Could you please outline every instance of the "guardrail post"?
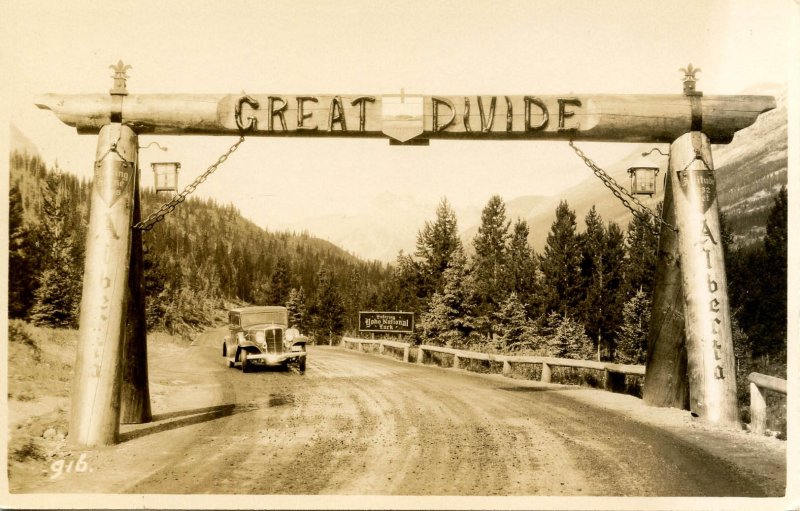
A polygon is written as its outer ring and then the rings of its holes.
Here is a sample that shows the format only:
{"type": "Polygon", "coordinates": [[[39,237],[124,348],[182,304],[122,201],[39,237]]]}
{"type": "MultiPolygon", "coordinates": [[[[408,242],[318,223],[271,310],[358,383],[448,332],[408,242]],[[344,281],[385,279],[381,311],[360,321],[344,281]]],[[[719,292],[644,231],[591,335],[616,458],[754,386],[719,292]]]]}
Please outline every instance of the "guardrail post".
{"type": "Polygon", "coordinates": [[[383,342],[380,342],[379,345],[379,354],[383,355],[385,351],[385,346],[383,342]]]}
{"type": "Polygon", "coordinates": [[[605,390],[613,392],[619,392],[624,391],[625,385],[625,374],[613,372],[606,368],[604,371],[604,386],[605,390]]]}
{"type": "Polygon", "coordinates": [[[460,361],[460,359],[458,355],[454,353],[453,364],[452,368],[455,369],[459,369],[460,361]]]}
{"type": "Polygon", "coordinates": [[[504,359],[503,362],[502,374],[506,377],[510,377],[511,375],[511,365],[507,359],[504,359]]]}
{"type": "Polygon", "coordinates": [[[546,363],[542,363],[541,376],[540,381],[543,383],[550,383],[551,381],[551,370],[550,366],[546,363]]]}
{"type": "Polygon", "coordinates": [[[758,387],[755,383],[751,382],[749,383],[750,397],[750,424],[751,432],[758,434],[762,434],[766,431],[767,409],[764,391],[758,387]]]}
{"type": "Polygon", "coordinates": [[[410,347],[407,343],[404,347],[403,361],[407,363],[408,362],[409,362],[410,347]]]}

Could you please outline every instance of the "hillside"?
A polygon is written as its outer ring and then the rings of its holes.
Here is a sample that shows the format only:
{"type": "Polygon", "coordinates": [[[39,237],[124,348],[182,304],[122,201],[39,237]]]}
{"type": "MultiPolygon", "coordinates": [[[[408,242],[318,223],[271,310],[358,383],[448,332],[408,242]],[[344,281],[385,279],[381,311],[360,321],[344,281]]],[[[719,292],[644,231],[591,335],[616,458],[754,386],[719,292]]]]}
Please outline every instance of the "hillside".
{"type": "MultiPolygon", "coordinates": [[[[788,162],[787,157],[787,96],[785,87],[774,90],[753,93],[776,94],[777,108],[760,116],[753,125],[737,133],[729,145],[714,145],[713,152],[720,208],[726,216],[737,244],[747,245],[763,237],[767,213],[778,190],[787,183],[788,162]]],[[[593,204],[604,220],[617,222],[624,228],[632,218],[631,214],[587,168],[587,179],[555,196],[522,196],[507,201],[507,214],[509,218],[521,217],[530,224],[530,243],[538,252],[543,249],[558,203],[565,199],[576,212],[579,222],[579,229],[583,229],[582,220],[593,204]]],[[[629,188],[628,168],[643,161],[641,153],[655,146],[654,144],[641,144],[635,146],[628,156],[604,169],[622,186],[629,188]]],[[[652,208],[663,198],[663,178],[668,159],[654,152],[646,161],[661,167],[658,182],[658,193],[652,198],[640,196],[642,202],[652,208]]],[[[464,230],[463,240],[471,240],[478,226],[471,226],[464,230]]],[[[662,143],[661,149],[667,151],[662,143]]]]}
{"type": "MultiPolygon", "coordinates": [[[[150,231],[144,233],[146,298],[149,326],[177,331],[201,325],[213,317],[213,310],[233,303],[285,304],[292,293],[302,292],[298,299],[301,307],[307,311],[307,328],[312,329],[322,298],[335,321],[346,327],[353,326],[358,309],[377,307],[381,290],[391,274],[391,269],[376,261],[365,262],[328,241],[303,233],[266,231],[243,217],[235,207],[190,197],[150,231]]],[[[79,304],[91,182],[81,181],[68,172],[47,168],[30,142],[17,130],[12,130],[15,150],[10,157],[10,204],[12,213],[10,255],[17,270],[9,283],[10,317],[44,321],[49,326],[75,326],[79,304]]],[[[147,216],[170,198],[145,187],[141,192],[143,216],[147,216]]]]}

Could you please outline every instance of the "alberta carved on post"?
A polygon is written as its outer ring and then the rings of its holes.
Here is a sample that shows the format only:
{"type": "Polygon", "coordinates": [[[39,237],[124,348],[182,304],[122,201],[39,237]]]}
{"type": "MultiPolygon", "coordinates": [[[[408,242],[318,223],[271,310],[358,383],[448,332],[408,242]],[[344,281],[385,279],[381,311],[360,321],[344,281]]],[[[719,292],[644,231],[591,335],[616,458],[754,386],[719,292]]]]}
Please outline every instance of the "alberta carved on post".
{"type": "Polygon", "coordinates": [[[667,142],[672,144],[665,213],[678,227],[678,233],[662,232],[653,316],[658,329],[651,332],[644,400],[656,405],[683,406],[687,370],[691,408],[711,421],[728,422],[736,419],[731,409],[731,388],[735,388],[724,265],[719,244],[719,225],[710,143],[730,143],[735,132],[752,124],[760,114],[776,107],[772,96],[704,96],[694,89],[694,69],[688,68],[683,95],[481,95],[449,96],[342,94],[189,95],[185,94],[132,95],[125,88],[125,66],[120,62],[115,68],[115,84],[110,94],[46,95],[37,98],[37,107],[52,110],[63,122],[86,134],[98,134],[98,152],[88,238],[70,433],[73,443],[92,445],[114,443],[119,428],[121,388],[125,389],[126,421],[139,422],[149,420],[146,343],[141,317],[143,309],[140,280],[141,236],[132,237],[132,217],[137,189],[137,134],[389,138],[399,144],[431,139],[488,140],[575,140],[629,142],[667,142]],[[126,385],[121,386],[123,349],[127,352],[126,385]],[[658,392],[663,381],[669,383],[666,393],[658,392]]]}

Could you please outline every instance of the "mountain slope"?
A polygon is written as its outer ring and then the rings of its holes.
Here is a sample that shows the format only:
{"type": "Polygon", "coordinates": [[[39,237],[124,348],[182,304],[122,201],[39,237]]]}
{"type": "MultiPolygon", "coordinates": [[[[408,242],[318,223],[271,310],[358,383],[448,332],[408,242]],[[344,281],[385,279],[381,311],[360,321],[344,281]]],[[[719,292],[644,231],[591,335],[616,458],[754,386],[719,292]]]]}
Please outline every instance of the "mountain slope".
{"type": "MultiPolygon", "coordinates": [[[[717,180],[717,189],[720,207],[728,221],[737,243],[749,244],[763,237],[765,221],[775,193],[787,182],[788,161],[787,156],[787,96],[785,87],[766,92],[775,93],[778,108],[760,116],[753,125],[737,133],[729,145],[717,145],[712,148],[717,180]]],[[[537,252],[543,249],[559,201],[566,200],[578,217],[580,231],[584,217],[593,204],[605,221],[615,221],[625,228],[632,218],[632,214],[623,205],[593,174],[585,180],[556,196],[542,197],[518,197],[507,202],[507,213],[510,219],[519,216],[528,221],[531,232],[529,240],[537,252]]],[[[629,188],[628,168],[642,161],[641,153],[652,148],[653,144],[636,145],[628,156],[604,169],[622,186],[629,188]]],[[[653,209],[663,197],[663,179],[668,159],[653,153],[648,160],[662,169],[657,180],[659,192],[652,198],[639,196],[640,201],[653,209]]],[[[470,240],[477,228],[477,224],[465,231],[465,241],[470,240]]]]}

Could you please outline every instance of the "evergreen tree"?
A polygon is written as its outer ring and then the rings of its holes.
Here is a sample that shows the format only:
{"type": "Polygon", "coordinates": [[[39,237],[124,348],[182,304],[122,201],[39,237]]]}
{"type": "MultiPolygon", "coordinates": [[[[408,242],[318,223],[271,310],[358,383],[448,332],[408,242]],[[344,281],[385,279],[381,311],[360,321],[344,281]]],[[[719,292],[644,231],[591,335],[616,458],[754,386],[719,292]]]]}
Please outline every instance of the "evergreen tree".
{"type": "Polygon", "coordinates": [[[466,259],[463,253],[463,249],[459,247],[453,253],[449,264],[443,275],[443,289],[432,296],[427,310],[422,317],[423,328],[426,338],[432,341],[454,346],[461,346],[475,329],[474,304],[474,284],[468,271],[466,259]]]}
{"type": "Polygon", "coordinates": [[[37,276],[39,272],[35,262],[34,246],[30,237],[30,230],[24,225],[22,199],[18,186],[14,184],[9,191],[9,234],[8,313],[10,318],[25,318],[35,299],[34,293],[38,284],[37,276]]]}
{"type": "Polygon", "coordinates": [[[326,268],[321,268],[317,274],[318,282],[318,296],[315,309],[312,314],[315,316],[315,325],[316,335],[319,339],[332,342],[333,338],[341,334],[344,327],[344,308],[341,297],[332,276],[326,268]]]}
{"type": "Polygon", "coordinates": [[[272,275],[270,281],[268,299],[268,304],[282,304],[286,302],[291,287],[290,276],[290,270],[289,261],[284,257],[279,257],[272,275]]]}
{"type": "Polygon", "coordinates": [[[658,247],[658,234],[660,227],[660,219],[664,203],[659,203],[657,207],[658,218],[653,218],[649,215],[635,215],[629,224],[626,239],[625,239],[628,257],[625,274],[627,296],[633,296],[640,288],[648,295],[652,294],[654,282],[658,247]]]}
{"type": "Polygon", "coordinates": [[[30,311],[31,320],[38,325],[64,327],[76,325],[81,283],[81,276],[75,272],[75,263],[71,258],[73,239],[67,228],[67,218],[71,205],[63,186],[61,175],[50,174],[42,181],[40,189],[42,195],[44,220],[37,231],[38,240],[45,249],[43,262],[44,270],[40,275],[33,306],[30,311]]]}
{"type": "Polygon", "coordinates": [[[516,293],[519,300],[524,306],[529,317],[532,317],[539,312],[537,296],[537,282],[536,278],[537,268],[536,255],[528,243],[529,230],[528,223],[519,218],[514,224],[508,246],[508,259],[507,268],[510,290],[516,293]]]}
{"type": "Polygon", "coordinates": [[[302,287],[298,288],[292,288],[289,293],[286,304],[288,315],[289,326],[296,328],[302,332],[305,332],[307,328],[307,319],[308,313],[305,301],[304,291],[302,287]]]}
{"type": "Polygon", "coordinates": [[[586,360],[591,359],[594,351],[592,341],[586,334],[583,325],[569,316],[560,314],[552,310],[548,315],[545,330],[547,348],[551,357],[586,360]]]}
{"type": "Polygon", "coordinates": [[[623,305],[623,319],[618,331],[615,354],[615,358],[619,363],[634,364],[642,364],[646,362],[647,336],[651,310],[651,301],[643,290],[639,290],[623,305]]]}
{"type": "Polygon", "coordinates": [[[493,195],[482,212],[481,221],[478,232],[473,241],[475,252],[472,269],[476,292],[477,304],[477,312],[483,332],[492,335],[492,319],[502,298],[508,291],[507,242],[508,244],[510,222],[506,220],[505,205],[500,195],[493,195]]]}
{"type": "Polygon", "coordinates": [[[437,208],[436,219],[433,223],[427,220],[422,230],[418,231],[415,256],[419,258],[424,282],[422,296],[428,297],[437,291],[441,291],[443,287],[443,275],[454,252],[460,249],[462,244],[458,235],[457,224],[455,213],[446,198],[443,198],[437,208]]]}
{"type": "Polygon", "coordinates": [[[425,278],[420,264],[409,255],[404,254],[401,249],[396,260],[392,275],[391,282],[388,288],[388,302],[390,310],[401,310],[414,312],[418,314],[422,313],[422,304],[425,297],[425,278]]]}
{"type": "Polygon", "coordinates": [[[533,348],[535,338],[533,326],[531,322],[527,317],[525,308],[515,292],[511,292],[508,297],[501,305],[495,316],[497,323],[497,331],[501,345],[504,350],[516,350],[533,348]]]}
{"type": "Polygon", "coordinates": [[[570,210],[567,201],[561,201],[556,210],[556,217],[549,232],[543,254],[540,260],[540,269],[542,273],[543,299],[546,311],[554,311],[564,315],[570,312],[574,312],[581,299],[580,274],[581,253],[578,237],[576,233],[576,217],[574,211],[570,210]]]}

